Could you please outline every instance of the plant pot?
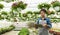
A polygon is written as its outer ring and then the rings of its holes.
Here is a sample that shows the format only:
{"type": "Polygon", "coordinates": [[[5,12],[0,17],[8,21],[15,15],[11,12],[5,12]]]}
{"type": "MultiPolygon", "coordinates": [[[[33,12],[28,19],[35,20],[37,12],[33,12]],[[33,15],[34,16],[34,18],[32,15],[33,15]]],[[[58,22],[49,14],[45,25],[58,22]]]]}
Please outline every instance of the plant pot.
{"type": "Polygon", "coordinates": [[[50,32],[51,34],[55,32],[53,30],[49,30],[49,34],[50,32]]]}
{"type": "Polygon", "coordinates": [[[60,32],[56,32],[56,35],[60,35],[60,32]]]}

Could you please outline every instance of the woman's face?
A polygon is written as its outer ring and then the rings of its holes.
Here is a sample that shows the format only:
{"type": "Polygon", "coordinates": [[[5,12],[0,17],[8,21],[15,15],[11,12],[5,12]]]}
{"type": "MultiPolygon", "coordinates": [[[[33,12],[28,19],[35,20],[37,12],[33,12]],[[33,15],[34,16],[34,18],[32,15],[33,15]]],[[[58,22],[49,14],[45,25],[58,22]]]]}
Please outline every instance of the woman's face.
{"type": "Polygon", "coordinates": [[[45,12],[43,11],[41,11],[40,15],[41,13],[41,17],[45,17],[45,12]]]}

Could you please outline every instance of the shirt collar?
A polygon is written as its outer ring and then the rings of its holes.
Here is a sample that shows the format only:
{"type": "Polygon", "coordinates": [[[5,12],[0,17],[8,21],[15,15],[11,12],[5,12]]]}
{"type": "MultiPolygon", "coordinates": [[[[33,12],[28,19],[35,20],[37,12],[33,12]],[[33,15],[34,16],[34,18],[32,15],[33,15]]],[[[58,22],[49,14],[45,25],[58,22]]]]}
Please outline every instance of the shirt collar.
{"type": "MultiPolygon", "coordinates": [[[[46,17],[43,19],[46,20],[46,17]]],[[[42,18],[41,19],[42,21],[42,18]]]]}

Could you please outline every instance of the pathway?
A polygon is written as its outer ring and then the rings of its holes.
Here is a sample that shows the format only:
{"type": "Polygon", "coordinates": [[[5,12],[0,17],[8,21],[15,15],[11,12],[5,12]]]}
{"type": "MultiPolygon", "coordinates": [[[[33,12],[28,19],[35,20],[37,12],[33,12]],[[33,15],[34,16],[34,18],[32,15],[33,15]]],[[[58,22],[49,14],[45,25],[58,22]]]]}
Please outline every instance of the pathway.
{"type": "Polygon", "coordinates": [[[19,31],[11,31],[9,32],[8,32],[4,34],[1,35],[18,35],[19,31]]]}

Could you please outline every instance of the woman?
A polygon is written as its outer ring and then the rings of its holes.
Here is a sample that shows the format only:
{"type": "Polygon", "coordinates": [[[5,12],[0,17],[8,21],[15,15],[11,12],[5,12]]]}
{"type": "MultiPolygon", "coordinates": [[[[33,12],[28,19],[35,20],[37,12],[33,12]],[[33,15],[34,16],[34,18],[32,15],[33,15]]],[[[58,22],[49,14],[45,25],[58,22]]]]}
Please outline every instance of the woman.
{"type": "Polygon", "coordinates": [[[41,17],[39,19],[38,17],[37,24],[42,26],[39,31],[38,34],[39,35],[48,35],[48,29],[52,27],[52,25],[49,18],[46,17],[46,10],[45,9],[41,9],[40,13],[41,17]]]}

